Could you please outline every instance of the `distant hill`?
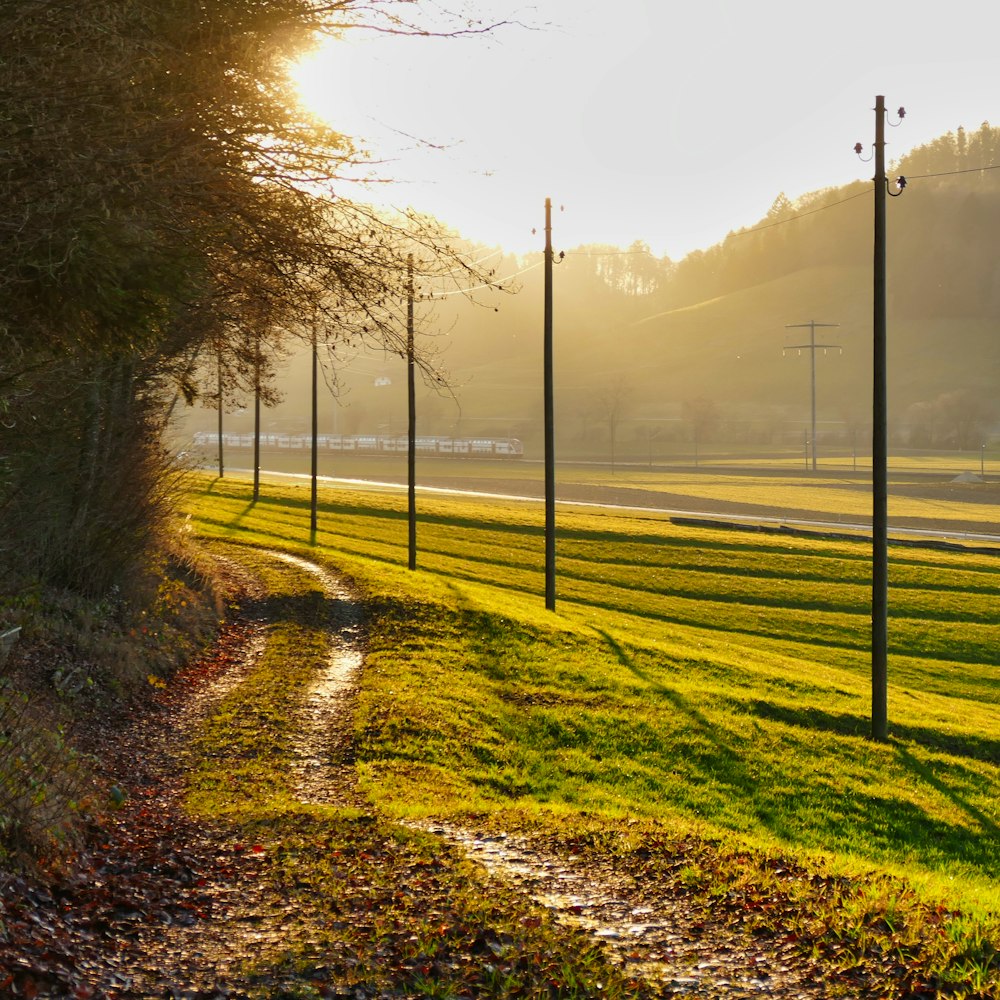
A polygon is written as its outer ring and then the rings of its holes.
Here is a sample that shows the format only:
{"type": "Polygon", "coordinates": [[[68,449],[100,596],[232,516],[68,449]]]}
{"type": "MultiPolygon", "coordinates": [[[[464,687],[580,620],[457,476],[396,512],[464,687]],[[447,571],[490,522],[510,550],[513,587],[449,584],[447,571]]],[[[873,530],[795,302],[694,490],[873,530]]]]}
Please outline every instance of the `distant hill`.
{"type": "MultiPolygon", "coordinates": [[[[816,343],[836,345],[816,355],[817,416],[821,435],[840,440],[870,432],[872,297],[872,197],[870,184],[856,183],[807,195],[793,203],[781,194],[761,222],[679,262],[655,258],[642,243],[628,248],[592,246],[569,249],[554,271],[557,431],[561,442],[604,452],[612,430],[622,442],[647,436],[687,441],[702,413],[701,434],[748,443],[801,438],[810,407],[810,329],[786,327],[811,321],[839,325],[815,330],[816,343]]],[[[892,167],[892,176],[909,175],[905,192],[888,203],[889,391],[891,434],[898,445],[974,448],[994,428],[1000,371],[1000,172],[996,170],[1000,132],[985,124],[971,136],[960,129],[916,150],[892,167]]],[[[455,296],[418,305],[423,343],[433,344],[456,386],[454,400],[421,387],[417,419],[422,433],[515,435],[539,442],[541,413],[543,268],[540,256],[519,259],[498,254],[497,275],[516,275],[516,294],[480,293],[478,306],[455,296]]],[[[405,429],[405,370],[399,359],[368,358],[340,373],[346,393],[336,418],[345,430],[405,429]]],[[[282,419],[299,420],[298,411],[285,405],[282,419]]],[[[301,411],[304,393],[291,391],[301,411]]]]}

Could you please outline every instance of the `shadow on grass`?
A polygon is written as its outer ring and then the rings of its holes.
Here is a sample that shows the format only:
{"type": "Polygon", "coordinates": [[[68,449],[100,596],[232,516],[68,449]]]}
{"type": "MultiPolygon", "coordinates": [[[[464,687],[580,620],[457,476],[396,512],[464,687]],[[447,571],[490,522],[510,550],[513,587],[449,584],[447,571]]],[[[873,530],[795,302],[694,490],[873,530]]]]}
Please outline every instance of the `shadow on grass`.
{"type": "MultiPolygon", "coordinates": [[[[784,758],[755,754],[753,742],[721,728],[687,697],[651,677],[609,633],[596,629],[620,663],[682,714],[692,730],[712,748],[708,755],[693,748],[686,765],[701,772],[707,782],[727,788],[721,799],[744,803],[743,816],[749,811],[762,826],[789,843],[847,851],[878,859],[906,856],[933,867],[943,862],[968,864],[994,877],[998,871],[997,852],[1000,829],[989,816],[967,799],[947,775],[941,776],[897,741],[895,748],[900,763],[918,780],[960,809],[967,821],[955,822],[933,816],[929,811],[887,786],[882,794],[866,794],[847,787],[838,791],[810,779],[809,770],[799,771],[794,746],[784,758]]],[[[805,729],[859,737],[868,735],[869,720],[858,714],[835,714],[812,708],[794,709],[757,702],[750,707],[754,715],[805,729]]],[[[983,761],[1000,761],[1000,741],[973,737],[965,738],[939,733],[928,727],[895,728],[895,736],[983,761]]],[[[734,823],[726,804],[712,817],[709,799],[703,811],[697,789],[692,790],[687,802],[676,803],[726,826],[734,823]]]]}
{"type": "Polygon", "coordinates": [[[243,509],[234,514],[224,526],[232,528],[238,527],[242,522],[256,507],[258,501],[250,500],[243,509]]]}
{"type": "Polygon", "coordinates": [[[249,616],[274,623],[293,624],[311,628],[324,628],[336,619],[338,608],[343,602],[336,598],[328,597],[319,588],[301,593],[290,595],[270,595],[257,600],[248,600],[243,603],[243,610],[249,616]]]}
{"type": "MultiPolygon", "coordinates": [[[[427,525],[451,526],[462,529],[539,537],[544,534],[544,525],[490,518],[482,512],[472,515],[445,514],[423,511],[418,520],[427,525]]],[[[559,533],[563,540],[609,544],[662,546],[664,541],[663,533],[624,534],[619,532],[562,526],[559,533]]],[[[766,548],[771,553],[774,547],[742,539],[709,540],[693,537],[671,536],[670,543],[672,548],[696,550],[701,555],[707,550],[731,552],[759,552],[766,548]]],[[[405,509],[380,508],[363,504],[346,504],[335,500],[321,503],[319,509],[326,514],[386,521],[405,520],[408,515],[405,509]]],[[[311,503],[309,497],[282,496],[275,498],[261,497],[260,502],[262,506],[309,511],[311,503]]],[[[226,482],[233,497],[244,491],[238,485],[226,482]]],[[[850,561],[854,558],[852,553],[836,553],[835,558],[850,561]]],[[[215,492],[216,485],[222,486],[223,482],[217,479],[208,487],[208,492],[215,492]]],[[[761,576],[772,576],[765,563],[761,563],[761,576]]],[[[826,552],[809,553],[822,558],[829,557],[826,552]]]]}
{"type": "Polygon", "coordinates": [[[941,794],[950,800],[976,822],[995,844],[1000,838],[1000,829],[995,822],[982,811],[971,803],[954,788],[945,783],[926,763],[919,760],[905,747],[898,745],[897,750],[901,761],[906,767],[941,794]]]}
{"type": "MultiPolygon", "coordinates": [[[[745,624],[732,616],[721,622],[697,611],[708,597],[704,592],[682,588],[656,593],[644,589],[640,582],[618,581],[613,589],[629,596],[623,599],[600,589],[591,577],[564,570],[559,574],[564,586],[593,587],[593,593],[563,596],[570,603],[614,614],[624,611],[647,621],[705,630],[720,634],[759,637],[781,642],[861,652],[867,648],[864,634],[855,627],[842,627],[834,634],[820,635],[806,617],[789,616],[789,603],[785,600],[718,594],[711,595],[711,601],[727,608],[763,608],[786,616],[786,621],[763,625],[748,614],[745,624]],[[656,600],[673,598],[690,603],[697,609],[695,614],[686,614],[681,610],[631,606],[632,595],[648,595],[656,600]]],[[[495,552],[450,554],[426,545],[419,551],[425,562],[436,559],[453,561],[455,565],[446,567],[422,565],[423,569],[443,579],[481,584],[523,595],[541,595],[543,584],[540,567],[525,565],[514,567],[512,572],[532,575],[532,579],[519,582],[500,580],[495,572],[495,552]]],[[[373,550],[373,535],[358,539],[339,536],[334,544],[311,533],[302,542],[312,548],[327,545],[352,556],[396,566],[406,565],[405,540],[402,530],[397,536],[381,538],[380,545],[399,557],[373,550]]],[[[897,639],[892,650],[894,654],[920,657],[926,660],[980,665],[994,662],[993,649],[984,644],[960,650],[952,646],[909,648],[897,639]]],[[[323,505],[320,512],[334,519],[338,511],[355,516],[363,512],[404,528],[407,512],[372,512],[369,508],[323,505]]],[[[254,506],[250,504],[230,519],[201,517],[202,523],[226,530],[236,529],[254,506]]],[[[288,535],[277,528],[253,527],[254,534],[280,548],[288,542],[288,535]]],[[[845,607],[838,611],[828,604],[813,606],[803,601],[797,611],[821,610],[849,616],[852,624],[858,616],[850,613],[857,609],[845,607]]],[[[260,500],[259,507],[300,508],[304,514],[309,508],[308,500],[295,502],[260,500]]],[[[483,528],[481,523],[469,522],[469,527],[483,528]]],[[[520,526],[509,530],[521,533],[520,526]]]]}
{"type": "MultiPolygon", "coordinates": [[[[758,700],[751,705],[751,712],[758,717],[815,731],[829,732],[841,735],[868,737],[872,723],[867,716],[854,713],[835,713],[812,707],[794,707],[774,704],[758,700]]],[[[892,723],[889,727],[894,741],[902,740],[958,756],[1000,765],[1000,740],[974,734],[959,734],[943,732],[929,727],[892,723]]]]}
{"type": "Polygon", "coordinates": [[[698,731],[715,748],[715,755],[706,767],[714,780],[722,782],[732,787],[740,794],[753,794],[754,778],[745,762],[745,753],[740,749],[735,748],[721,736],[719,727],[687,699],[676,690],[666,686],[650,677],[617,641],[605,630],[594,628],[624,667],[673,705],[676,710],[683,713],[696,726],[698,731]]]}
{"type": "MultiPolygon", "coordinates": [[[[925,762],[918,759],[901,741],[905,741],[958,756],[991,764],[1000,764],[1000,740],[972,735],[946,733],[927,727],[899,724],[892,724],[891,740],[901,764],[915,776],[951,802],[982,829],[992,844],[1000,839],[1000,827],[985,813],[972,803],[925,762]]],[[[752,707],[753,715],[810,730],[850,736],[867,737],[870,732],[870,721],[867,717],[852,713],[831,713],[815,708],[792,708],[756,701],[752,707]]],[[[885,816],[894,829],[907,828],[918,831],[934,823],[927,816],[918,824],[903,813],[914,811],[915,806],[895,800],[872,796],[865,808],[877,810],[879,802],[888,802],[891,806],[885,816]]],[[[941,836],[948,836],[949,853],[960,845],[957,841],[971,841],[963,845],[962,855],[978,854],[983,848],[981,835],[964,827],[958,832],[954,826],[942,827],[941,836]]]]}

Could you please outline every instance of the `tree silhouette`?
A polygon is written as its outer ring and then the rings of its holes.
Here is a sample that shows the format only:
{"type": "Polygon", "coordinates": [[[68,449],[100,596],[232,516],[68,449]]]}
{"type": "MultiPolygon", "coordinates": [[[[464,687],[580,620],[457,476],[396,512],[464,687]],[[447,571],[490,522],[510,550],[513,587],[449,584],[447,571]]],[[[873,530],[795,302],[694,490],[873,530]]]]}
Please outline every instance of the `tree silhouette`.
{"type": "MultiPolygon", "coordinates": [[[[0,507],[6,528],[0,539],[0,564],[13,571],[100,594],[137,565],[169,510],[161,434],[166,413],[202,392],[197,361],[219,353],[225,396],[254,388],[260,345],[318,330],[347,344],[372,343],[398,354],[406,348],[398,320],[408,254],[421,261],[420,273],[466,288],[489,280],[456,249],[444,227],[413,212],[391,219],[343,195],[343,169],[362,159],[350,139],[304,115],[287,77],[289,63],[322,31],[345,31],[363,23],[377,31],[420,34],[408,4],[282,0],[123,4],[109,0],[79,4],[28,0],[0,7],[0,140],[5,153],[0,185],[0,290],[4,303],[0,341],[0,507]]],[[[472,33],[489,26],[458,20],[453,30],[472,33]]]]}

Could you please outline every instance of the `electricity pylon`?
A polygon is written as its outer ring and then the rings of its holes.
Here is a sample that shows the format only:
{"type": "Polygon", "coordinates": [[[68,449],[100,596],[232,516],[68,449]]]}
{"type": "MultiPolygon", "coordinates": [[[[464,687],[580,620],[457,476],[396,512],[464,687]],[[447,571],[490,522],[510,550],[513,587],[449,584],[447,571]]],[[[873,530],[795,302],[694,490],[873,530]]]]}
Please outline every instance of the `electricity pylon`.
{"type": "Polygon", "coordinates": [[[799,328],[810,328],[810,340],[809,344],[787,345],[785,350],[808,350],[810,354],[811,392],[811,463],[812,471],[817,471],[816,424],[816,372],[815,361],[817,349],[841,349],[840,345],[826,344],[817,344],[815,340],[815,331],[817,327],[824,328],[836,327],[840,324],[820,323],[811,320],[807,323],[797,324],[786,324],[786,329],[799,328]]]}

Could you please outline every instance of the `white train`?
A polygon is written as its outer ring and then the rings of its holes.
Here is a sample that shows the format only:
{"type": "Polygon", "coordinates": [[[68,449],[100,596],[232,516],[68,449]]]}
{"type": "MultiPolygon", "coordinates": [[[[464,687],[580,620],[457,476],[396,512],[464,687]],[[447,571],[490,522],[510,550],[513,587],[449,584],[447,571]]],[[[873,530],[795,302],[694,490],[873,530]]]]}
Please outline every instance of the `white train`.
{"type": "MultiPolygon", "coordinates": [[[[484,457],[523,458],[523,446],[520,440],[513,438],[462,438],[417,436],[415,440],[416,453],[466,457],[484,457]]],[[[408,437],[404,435],[337,435],[321,434],[316,437],[319,452],[343,453],[348,452],[368,454],[408,453],[408,437]]],[[[260,449],[310,451],[312,446],[312,435],[262,433],[260,437],[260,449]]],[[[254,447],[254,434],[222,433],[223,447],[249,449],[254,447]]],[[[218,436],[216,432],[196,431],[193,436],[193,445],[198,448],[218,448],[218,436]]]]}

